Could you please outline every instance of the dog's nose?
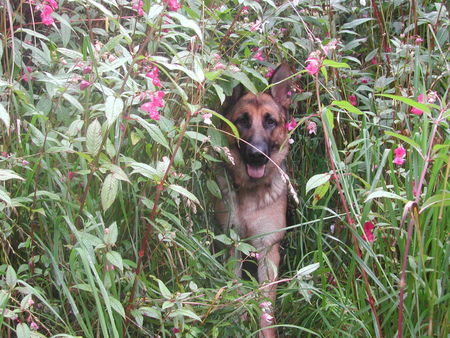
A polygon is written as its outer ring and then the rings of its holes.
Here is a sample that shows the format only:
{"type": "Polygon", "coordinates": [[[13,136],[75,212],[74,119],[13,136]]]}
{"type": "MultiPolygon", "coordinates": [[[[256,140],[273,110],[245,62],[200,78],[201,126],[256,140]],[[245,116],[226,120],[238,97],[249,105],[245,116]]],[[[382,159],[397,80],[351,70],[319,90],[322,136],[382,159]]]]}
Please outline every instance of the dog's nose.
{"type": "Polygon", "coordinates": [[[268,146],[267,144],[262,142],[263,143],[257,143],[250,145],[247,146],[247,157],[249,161],[249,162],[257,164],[263,164],[267,163],[268,159],[267,156],[269,155],[268,152],[268,146]]]}

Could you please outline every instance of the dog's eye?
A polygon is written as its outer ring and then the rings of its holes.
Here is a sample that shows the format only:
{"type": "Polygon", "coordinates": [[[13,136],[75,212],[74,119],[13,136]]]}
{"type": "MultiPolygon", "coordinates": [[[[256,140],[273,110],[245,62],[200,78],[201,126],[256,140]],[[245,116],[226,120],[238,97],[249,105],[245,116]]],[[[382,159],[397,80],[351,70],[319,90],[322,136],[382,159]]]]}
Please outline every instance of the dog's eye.
{"type": "Polygon", "coordinates": [[[264,120],[264,124],[265,128],[272,128],[276,126],[277,126],[277,121],[270,116],[271,115],[266,115],[265,119],[264,120]]]}
{"type": "Polygon", "coordinates": [[[240,127],[243,128],[250,128],[251,122],[250,124],[250,119],[247,113],[245,113],[239,117],[234,123],[240,127]]]}

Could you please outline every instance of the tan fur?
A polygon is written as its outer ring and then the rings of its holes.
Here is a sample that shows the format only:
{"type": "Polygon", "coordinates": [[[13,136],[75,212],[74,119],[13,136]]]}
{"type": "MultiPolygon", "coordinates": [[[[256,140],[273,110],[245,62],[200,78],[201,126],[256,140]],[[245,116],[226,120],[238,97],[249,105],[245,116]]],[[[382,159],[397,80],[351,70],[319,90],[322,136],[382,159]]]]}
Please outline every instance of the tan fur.
{"type": "MultiPolygon", "coordinates": [[[[270,94],[256,94],[248,93],[241,97],[225,115],[228,119],[234,122],[243,114],[251,115],[252,128],[241,128],[240,133],[241,140],[250,139],[255,136],[270,139],[272,146],[269,163],[267,163],[264,176],[259,179],[253,179],[248,176],[245,163],[239,150],[240,143],[233,137],[228,137],[231,152],[236,165],[227,164],[226,174],[218,173],[218,183],[224,197],[215,204],[217,217],[225,233],[229,233],[229,228],[233,228],[242,238],[258,236],[250,242],[257,250],[260,255],[258,262],[258,279],[260,283],[275,282],[280,259],[279,244],[285,235],[287,199],[287,185],[281,176],[280,171],[288,152],[287,131],[285,127],[286,119],[286,109],[289,104],[289,97],[285,88],[281,88],[274,86],[270,94]],[[277,124],[273,130],[266,130],[263,126],[263,118],[269,114],[276,120],[277,124]]],[[[261,318],[260,324],[261,330],[260,337],[276,337],[276,329],[265,327],[272,325],[261,318]]],[[[276,286],[272,285],[263,289],[263,294],[275,304],[276,286]]],[[[240,278],[241,274],[240,264],[237,264],[236,273],[240,278]]],[[[286,78],[289,73],[285,68],[281,77],[286,78]]]]}

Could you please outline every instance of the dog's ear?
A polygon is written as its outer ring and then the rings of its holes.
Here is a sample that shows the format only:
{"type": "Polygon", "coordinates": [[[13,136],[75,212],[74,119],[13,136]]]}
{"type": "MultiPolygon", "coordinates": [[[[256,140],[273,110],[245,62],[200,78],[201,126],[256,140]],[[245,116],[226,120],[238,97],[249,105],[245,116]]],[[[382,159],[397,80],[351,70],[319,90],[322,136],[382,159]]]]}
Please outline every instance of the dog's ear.
{"type": "Polygon", "coordinates": [[[231,109],[238,100],[245,94],[245,90],[243,85],[240,82],[238,85],[233,88],[233,91],[231,96],[227,96],[219,111],[222,115],[226,115],[231,109]]]}
{"type": "Polygon", "coordinates": [[[291,101],[291,93],[290,93],[292,81],[288,78],[292,75],[292,71],[288,65],[284,63],[277,67],[277,68],[274,72],[270,80],[270,84],[274,84],[270,89],[271,96],[273,97],[276,102],[286,109],[288,109],[290,105],[291,101]]]}

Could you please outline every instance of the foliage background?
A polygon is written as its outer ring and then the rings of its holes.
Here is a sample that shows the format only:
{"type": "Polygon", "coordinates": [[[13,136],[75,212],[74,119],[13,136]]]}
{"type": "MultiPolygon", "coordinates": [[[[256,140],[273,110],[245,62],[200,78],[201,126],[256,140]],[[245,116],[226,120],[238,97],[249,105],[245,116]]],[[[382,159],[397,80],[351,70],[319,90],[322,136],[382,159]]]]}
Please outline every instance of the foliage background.
{"type": "Polygon", "coordinates": [[[3,336],[51,336],[61,334],[73,336],[249,336],[257,331],[261,300],[258,283],[251,277],[236,281],[223,244],[231,245],[248,255],[253,248],[233,234],[220,234],[216,229],[211,201],[220,196],[213,178],[217,163],[227,159],[223,137],[216,127],[223,123],[215,111],[239,81],[252,91],[263,91],[268,84],[265,74],[286,60],[296,72],[291,115],[297,120],[288,168],[291,181],[300,201],[290,201],[289,231],[284,241],[275,322],[283,336],[448,336],[448,322],[449,118],[449,9],[444,1],[226,1],[202,1],[167,2],[114,0],[4,1],[0,1],[0,89],[0,243],[0,331],[3,336]],[[158,108],[160,120],[151,119],[140,106],[158,90],[164,91],[164,106],[158,108]],[[305,71],[307,57],[320,50],[321,72],[312,76],[305,71]],[[395,166],[395,148],[406,148],[405,164],[395,166]],[[365,223],[374,223],[374,241],[363,240],[365,223]],[[154,67],[159,68],[160,88],[145,74],[154,67]],[[419,94],[437,98],[434,103],[418,102],[419,94]],[[40,11],[51,4],[53,11],[47,21],[40,11]],[[337,45],[326,56],[323,49],[331,42],[337,45]],[[318,127],[315,135],[306,128],[313,121],[318,127]],[[212,114],[212,125],[205,124],[207,114],[212,114]],[[421,115],[412,114],[413,108],[423,111],[421,115]]]}

